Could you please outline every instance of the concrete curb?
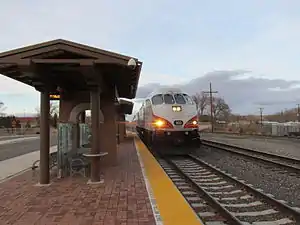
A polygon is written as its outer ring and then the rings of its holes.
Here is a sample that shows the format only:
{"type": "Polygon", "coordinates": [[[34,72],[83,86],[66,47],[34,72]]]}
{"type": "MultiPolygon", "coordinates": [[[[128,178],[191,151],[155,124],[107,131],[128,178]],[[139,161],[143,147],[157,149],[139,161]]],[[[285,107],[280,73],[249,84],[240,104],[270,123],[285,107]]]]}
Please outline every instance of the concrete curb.
{"type": "MultiPolygon", "coordinates": [[[[39,151],[37,150],[26,154],[11,158],[6,160],[0,161],[0,183],[22,174],[32,169],[32,164],[37,160],[39,160],[39,151]],[[14,164],[16,165],[18,166],[14,166],[14,164]],[[19,165],[19,169],[17,168],[19,165]]],[[[57,145],[53,146],[51,146],[49,150],[51,152],[49,153],[57,151],[57,145]]]]}

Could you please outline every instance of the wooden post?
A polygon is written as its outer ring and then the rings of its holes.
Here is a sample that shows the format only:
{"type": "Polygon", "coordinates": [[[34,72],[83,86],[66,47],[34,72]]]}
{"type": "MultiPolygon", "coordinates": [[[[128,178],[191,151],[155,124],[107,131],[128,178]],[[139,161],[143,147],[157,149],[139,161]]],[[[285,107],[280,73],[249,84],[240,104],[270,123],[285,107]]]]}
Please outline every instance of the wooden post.
{"type": "Polygon", "coordinates": [[[49,92],[45,90],[40,93],[40,184],[49,184],[50,182],[50,175],[49,162],[50,140],[50,126],[49,122],[50,104],[49,92]]]}
{"type": "MultiPolygon", "coordinates": [[[[100,90],[98,87],[94,87],[90,92],[91,96],[91,118],[92,134],[91,153],[94,154],[99,154],[100,152],[99,139],[99,131],[100,122],[99,118],[100,114],[100,90]]],[[[93,157],[91,161],[91,182],[99,182],[100,180],[100,158],[98,157],[93,157]]]]}

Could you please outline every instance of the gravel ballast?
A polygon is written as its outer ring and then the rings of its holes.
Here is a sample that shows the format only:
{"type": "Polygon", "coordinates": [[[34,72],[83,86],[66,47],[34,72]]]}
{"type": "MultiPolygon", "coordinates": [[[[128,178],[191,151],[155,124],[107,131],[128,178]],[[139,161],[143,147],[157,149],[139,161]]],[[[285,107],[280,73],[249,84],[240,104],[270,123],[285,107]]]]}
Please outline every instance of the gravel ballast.
{"type": "Polygon", "coordinates": [[[202,133],[200,136],[208,140],[217,141],[229,144],[237,145],[238,146],[257,150],[266,152],[280,155],[288,157],[300,159],[300,139],[288,139],[280,138],[282,139],[257,137],[232,135],[206,133],[202,133]]]}
{"type": "Polygon", "coordinates": [[[201,157],[200,158],[208,163],[212,164],[216,166],[222,170],[232,174],[238,178],[246,181],[246,183],[254,185],[254,187],[262,189],[265,193],[269,193],[274,195],[276,199],[281,200],[285,200],[290,205],[296,207],[300,207],[300,174],[296,174],[276,168],[272,165],[263,164],[263,163],[251,160],[251,159],[240,156],[234,155],[230,153],[215,149],[215,148],[202,147],[197,151],[197,155],[201,157]]]}

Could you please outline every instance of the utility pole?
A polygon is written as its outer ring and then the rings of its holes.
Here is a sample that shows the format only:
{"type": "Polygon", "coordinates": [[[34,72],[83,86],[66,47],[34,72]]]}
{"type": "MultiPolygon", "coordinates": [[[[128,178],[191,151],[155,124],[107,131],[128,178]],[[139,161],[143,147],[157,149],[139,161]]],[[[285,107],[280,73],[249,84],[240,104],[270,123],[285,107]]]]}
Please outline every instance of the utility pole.
{"type": "Polygon", "coordinates": [[[214,118],[213,111],[213,98],[212,94],[217,93],[219,92],[215,91],[212,91],[212,86],[210,81],[210,86],[209,91],[206,91],[202,92],[208,94],[209,92],[210,98],[210,103],[211,119],[211,130],[213,134],[214,131],[214,120],[213,116],[214,118]]]}
{"type": "Polygon", "coordinates": [[[299,123],[300,121],[300,104],[297,104],[297,119],[299,123]]]}
{"type": "Polygon", "coordinates": [[[260,120],[261,126],[263,126],[263,122],[262,124],[263,120],[263,108],[259,108],[260,110],[260,120]]]}
{"type": "Polygon", "coordinates": [[[289,109],[285,108],[284,115],[284,122],[288,122],[288,113],[287,115],[288,110],[289,109]]]}

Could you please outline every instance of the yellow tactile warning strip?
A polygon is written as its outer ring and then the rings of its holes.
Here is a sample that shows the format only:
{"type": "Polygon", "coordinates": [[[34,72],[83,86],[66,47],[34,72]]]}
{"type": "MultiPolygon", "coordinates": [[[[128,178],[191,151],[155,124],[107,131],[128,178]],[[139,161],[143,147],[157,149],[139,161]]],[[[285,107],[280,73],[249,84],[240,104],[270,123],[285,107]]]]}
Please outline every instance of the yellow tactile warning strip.
{"type": "Polygon", "coordinates": [[[154,213],[156,218],[157,224],[170,225],[198,225],[202,224],[200,220],[189,205],[170,179],[147,148],[139,138],[135,136],[135,143],[136,147],[141,163],[142,170],[145,176],[145,180],[151,202],[153,203],[153,196],[157,205],[158,206],[152,205],[154,213]],[[159,213],[157,212],[156,207],[158,208],[159,213]]]}

